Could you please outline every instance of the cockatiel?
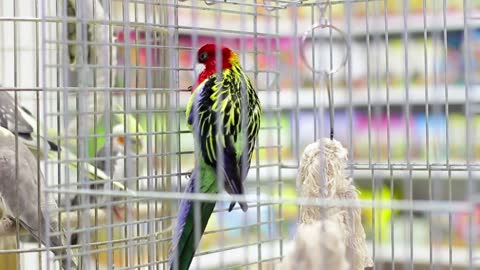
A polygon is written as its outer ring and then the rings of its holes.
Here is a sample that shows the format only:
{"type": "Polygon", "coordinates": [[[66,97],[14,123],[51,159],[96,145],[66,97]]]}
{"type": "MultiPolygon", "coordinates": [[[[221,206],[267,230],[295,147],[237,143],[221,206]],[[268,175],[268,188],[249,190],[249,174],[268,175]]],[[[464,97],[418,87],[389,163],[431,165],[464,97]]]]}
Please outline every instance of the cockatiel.
{"type": "MultiPolygon", "coordinates": [[[[37,129],[37,122],[30,111],[16,103],[15,100],[9,92],[4,90],[0,90],[0,126],[8,130],[12,133],[18,136],[21,141],[37,156],[44,160],[47,156],[53,159],[58,159],[58,152],[61,152],[61,159],[67,159],[67,153],[69,160],[77,160],[76,156],[67,149],[59,147],[58,145],[48,140],[47,153],[44,153],[44,137],[41,131],[37,129]],[[40,141],[38,141],[38,137],[40,137],[40,141]]],[[[83,167],[88,174],[89,179],[107,179],[107,175],[101,170],[97,169],[93,166],[85,163],[83,167]]],[[[74,169],[78,169],[76,161],[67,164],[74,169]]],[[[125,188],[117,183],[116,183],[121,188],[125,188]]]]}
{"type": "MultiPolygon", "coordinates": [[[[204,193],[216,193],[220,191],[217,181],[217,170],[222,174],[224,181],[223,185],[230,194],[244,194],[243,182],[247,175],[260,126],[261,108],[259,99],[251,81],[240,65],[238,55],[227,47],[218,47],[213,44],[207,44],[198,50],[198,63],[205,65],[205,69],[200,73],[196,85],[192,86],[193,91],[186,109],[187,122],[192,131],[195,138],[195,148],[198,158],[186,189],[187,193],[199,192],[204,193]],[[221,56],[221,75],[219,79],[216,73],[217,49],[221,56]],[[217,142],[220,147],[222,161],[217,158],[217,142]]],[[[215,207],[216,202],[198,202],[200,213],[194,214],[194,202],[189,200],[182,200],[179,209],[176,230],[173,237],[172,249],[170,255],[170,269],[176,269],[185,270],[189,268],[201,236],[215,207]],[[196,231],[200,231],[200,235],[195,235],[196,231]],[[194,220],[196,215],[201,220],[194,220]]],[[[239,202],[240,206],[244,212],[248,207],[245,202],[239,202]]],[[[231,202],[229,212],[233,209],[235,202],[231,202]]]]}
{"type": "MultiPolygon", "coordinates": [[[[35,154],[39,154],[40,156],[44,156],[43,149],[44,149],[43,140],[38,143],[37,136],[38,135],[37,128],[37,122],[30,111],[23,107],[15,103],[14,97],[4,90],[0,90],[0,126],[8,130],[19,137],[20,140],[32,150],[35,154]],[[15,113],[17,109],[17,116],[15,113]]],[[[47,149],[50,151],[58,151],[58,146],[49,140],[47,149]]]]}
{"type": "MultiPolygon", "coordinates": [[[[15,135],[6,129],[0,126],[0,196],[5,210],[5,214],[1,220],[3,227],[7,224],[13,225],[15,218],[17,218],[23,227],[30,232],[32,236],[46,245],[47,241],[45,233],[47,227],[52,234],[48,240],[50,247],[62,247],[64,242],[61,235],[54,235],[58,230],[58,223],[52,218],[49,219],[49,224],[47,224],[45,219],[49,209],[53,214],[58,211],[56,202],[49,196],[47,201],[43,194],[38,194],[38,185],[46,186],[42,173],[38,180],[38,171],[37,160],[29,149],[19,139],[16,149],[15,135]],[[39,198],[36,194],[40,195],[40,204],[39,198]],[[40,211],[37,209],[40,205],[40,211]]],[[[63,256],[62,263],[63,269],[78,269],[73,261],[67,259],[67,251],[63,249],[52,250],[56,256],[63,256]]]]}
{"type": "MultiPolygon", "coordinates": [[[[137,172],[137,164],[135,155],[145,155],[145,147],[144,136],[142,135],[138,137],[134,135],[126,136],[123,124],[118,124],[112,128],[112,144],[110,148],[110,155],[107,151],[107,147],[105,145],[97,152],[96,157],[101,159],[95,161],[94,165],[99,169],[105,172],[106,168],[107,159],[112,159],[111,162],[110,171],[105,173],[112,179],[119,182],[130,177],[135,177],[137,172]],[[131,162],[131,163],[127,171],[125,169],[126,162],[131,162]],[[127,156],[131,156],[131,158],[126,158],[127,156]],[[126,140],[130,140],[129,144],[126,140]]],[[[90,196],[90,204],[99,203],[98,198],[105,199],[103,196],[90,196]]],[[[146,163],[143,161],[144,157],[140,157],[139,166],[139,173],[143,170],[146,163]]],[[[114,205],[113,210],[119,220],[121,217],[120,208],[114,205]]],[[[100,189],[104,188],[104,184],[91,184],[90,189],[100,189]]],[[[72,205],[80,205],[80,200],[78,194],[72,201],[72,205]]]]}
{"type": "MultiPolygon", "coordinates": [[[[137,172],[137,168],[136,155],[143,155],[146,153],[145,149],[146,144],[145,140],[144,135],[136,136],[133,134],[128,137],[125,133],[124,124],[119,124],[114,126],[112,130],[112,146],[110,149],[110,153],[107,153],[107,148],[108,147],[104,146],[97,152],[96,157],[99,158],[108,158],[109,156],[116,157],[120,156],[123,157],[128,156],[132,156],[133,162],[132,161],[130,172],[127,172],[127,175],[121,170],[116,169],[115,166],[111,166],[111,172],[106,172],[114,178],[112,179],[117,179],[135,176],[137,172]],[[115,175],[115,170],[122,174],[119,175],[115,175]],[[127,144],[127,139],[129,141],[127,144]]],[[[95,166],[100,169],[104,171],[106,170],[106,160],[102,159],[95,162],[95,166]]],[[[147,162],[141,162],[140,160],[139,164],[138,172],[142,173],[147,162]]],[[[139,159],[146,159],[143,157],[139,157],[139,159]]]]}

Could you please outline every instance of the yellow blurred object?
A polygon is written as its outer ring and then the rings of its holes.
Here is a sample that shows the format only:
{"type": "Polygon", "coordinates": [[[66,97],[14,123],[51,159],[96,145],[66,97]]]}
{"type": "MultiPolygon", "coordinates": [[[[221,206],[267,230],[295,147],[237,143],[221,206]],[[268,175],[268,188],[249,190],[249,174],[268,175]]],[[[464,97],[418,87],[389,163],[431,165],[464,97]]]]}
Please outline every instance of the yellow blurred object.
{"type": "MultiPolygon", "coordinates": [[[[0,263],[1,269],[16,269],[17,265],[20,265],[20,259],[19,254],[11,253],[3,253],[5,254],[0,254],[0,263]]],[[[16,236],[2,236],[0,239],[0,250],[6,250],[15,249],[17,248],[16,243],[16,236]]]]}
{"type": "MultiPolygon", "coordinates": [[[[148,245],[142,244],[135,246],[129,248],[131,256],[129,259],[127,265],[127,252],[124,246],[128,244],[126,240],[113,244],[113,261],[115,268],[148,263],[148,245]]],[[[98,258],[99,264],[102,268],[107,267],[108,259],[108,253],[110,252],[105,250],[109,247],[105,244],[92,247],[92,251],[99,250],[103,250],[91,255],[92,259],[93,260],[98,258]]],[[[125,228],[121,227],[114,227],[112,233],[114,242],[119,240],[126,239],[125,232],[125,228]]],[[[95,233],[92,233],[92,242],[101,242],[108,241],[106,229],[102,229],[98,231],[97,239],[95,233]]],[[[159,249],[157,256],[158,260],[164,260],[162,254],[159,249]]],[[[143,239],[139,241],[147,241],[147,239],[143,239]]],[[[134,233],[133,235],[138,235],[134,233]]]]}
{"type": "MultiPolygon", "coordinates": [[[[283,211],[283,215],[284,219],[289,220],[293,220],[297,218],[298,210],[298,206],[295,204],[284,204],[282,207],[283,211]]],[[[292,199],[297,198],[297,194],[296,189],[295,187],[285,187],[282,191],[282,197],[285,199],[292,199]]]]}
{"type": "MultiPolygon", "coordinates": [[[[392,215],[392,210],[388,209],[375,208],[375,242],[388,242],[390,235],[390,227],[392,215]]],[[[372,208],[363,208],[362,211],[362,224],[364,225],[367,236],[371,239],[373,235],[373,228],[372,217],[373,215],[372,208]]],[[[375,200],[391,200],[390,189],[386,187],[381,188],[383,189],[378,189],[375,194],[375,200]]],[[[363,200],[372,200],[373,196],[371,190],[365,189],[360,189],[359,198],[363,200]]]]}

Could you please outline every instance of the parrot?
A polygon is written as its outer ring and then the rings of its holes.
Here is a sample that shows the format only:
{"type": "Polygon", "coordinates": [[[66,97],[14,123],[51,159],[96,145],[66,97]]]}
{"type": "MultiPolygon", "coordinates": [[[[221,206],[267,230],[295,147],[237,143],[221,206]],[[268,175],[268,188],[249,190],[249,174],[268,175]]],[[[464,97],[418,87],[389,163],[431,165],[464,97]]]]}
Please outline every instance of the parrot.
{"type": "MultiPolygon", "coordinates": [[[[15,99],[6,91],[2,90],[0,93],[0,126],[19,136],[23,143],[27,145],[36,154],[44,155],[40,149],[44,149],[43,140],[37,141],[37,123],[31,112],[22,106],[17,106],[15,103],[15,99]],[[15,110],[18,110],[16,120],[15,110]]],[[[54,142],[48,141],[48,151],[58,151],[58,146],[54,142]]]]}
{"type": "MultiPolygon", "coordinates": [[[[77,28],[78,22],[68,22],[67,25],[68,52],[70,64],[70,70],[75,70],[76,69],[75,65],[77,64],[77,52],[78,48],[77,48],[79,41],[77,41],[77,28]]],[[[75,18],[77,17],[76,12],[76,0],[67,0],[67,16],[75,18]]],[[[95,55],[93,46],[88,46],[87,53],[86,51],[87,57],[87,63],[95,63],[95,55]]],[[[88,24],[86,25],[87,41],[92,43],[94,40],[92,26],[88,24]]],[[[81,34],[84,31],[80,31],[81,34]]],[[[98,5],[101,7],[101,5],[97,4],[98,5]]],[[[79,38],[82,39],[83,37],[79,38]]]]}
{"type": "MultiPolygon", "coordinates": [[[[4,90],[0,90],[0,126],[8,130],[19,138],[30,150],[33,154],[43,159],[47,156],[53,159],[58,159],[58,152],[60,152],[62,159],[76,160],[77,159],[76,155],[65,148],[63,148],[51,141],[47,141],[47,153],[42,152],[44,148],[43,139],[44,137],[40,129],[37,132],[37,122],[32,113],[24,107],[17,104],[11,94],[4,90]],[[36,140],[39,133],[40,141],[36,140]],[[15,115],[15,110],[17,110],[17,115],[15,115]]],[[[100,179],[105,180],[110,178],[101,170],[86,162],[83,167],[86,171],[90,180],[100,179]]],[[[70,162],[68,165],[74,169],[78,169],[76,162],[70,162]]],[[[114,185],[121,189],[126,189],[123,185],[114,181],[114,185]]]]}
{"type": "MultiPolygon", "coordinates": [[[[48,225],[45,219],[49,209],[53,213],[58,212],[58,207],[54,199],[50,195],[46,200],[45,196],[41,196],[39,201],[39,197],[34,195],[38,190],[38,185],[45,186],[46,183],[41,172],[38,180],[38,171],[37,160],[33,154],[21,140],[18,140],[17,149],[16,148],[15,135],[5,128],[0,127],[0,173],[1,177],[0,186],[0,198],[4,206],[5,213],[0,222],[5,226],[13,226],[16,217],[20,223],[32,236],[46,245],[48,240],[50,247],[60,247],[64,246],[62,236],[57,234],[59,227],[57,221],[52,218],[48,225]],[[47,227],[52,234],[49,239],[45,238],[45,231],[47,227]],[[40,211],[36,208],[40,205],[40,211]]],[[[61,263],[63,269],[77,269],[76,265],[73,261],[69,260],[65,249],[56,249],[51,251],[57,256],[62,256],[61,263]]]]}
{"type": "MultiPolygon", "coordinates": [[[[137,136],[133,134],[129,136],[125,133],[125,129],[123,123],[117,125],[112,128],[112,134],[113,138],[112,142],[112,146],[110,150],[111,154],[106,153],[107,149],[104,145],[96,154],[96,158],[106,158],[110,156],[131,156],[135,159],[135,155],[142,155],[146,154],[145,148],[146,144],[145,139],[143,135],[137,136]],[[128,139],[130,142],[126,143],[128,139]]],[[[132,175],[126,175],[122,170],[120,175],[115,175],[116,168],[111,167],[111,172],[107,175],[112,175],[114,179],[119,179],[129,177],[132,175]]],[[[107,170],[106,169],[106,160],[99,160],[95,162],[95,166],[103,171],[107,170]]],[[[144,169],[146,162],[139,162],[139,167],[138,169],[141,174],[144,169]]],[[[131,172],[136,173],[137,172],[136,163],[137,162],[133,162],[131,172]]],[[[143,159],[140,156],[139,159],[143,159]]]]}
{"type": "MultiPolygon", "coordinates": [[[[111,164],[110,172],[106,172],[108,176],[117,181],[120,181],[136,175],[137,169],[137,163],[135,159],[135,155],[141,155],[145,154],[145,139],[143,135],[137,136],[134,135],[126,136],[123,124],[118,124],[112,128],[112,144],[109,155],[107,152],[107,148],[105,145],[97,152],[96,157],[103,159],[95,161],[94,166],[105,172],[107,159],[113,157],[111,164]],[[125,175],[125,162],[127,161],[126,156],[132,156],[132,163],[129,171],[127,171],[127,175],[125,175]],[[129,144],[126,143],[127,137],[130,142],[129,144]]],[[[123,218],[120,212],[120,208],[114,205],[113,210],[118,219],[123,218]]],[[[72,201],[72,205],[80,205],[80,200],[79,195],[76,195],[72,201]]],[[[91,184],[90,189],[100,189],[105,186],[102,184],[91,184]]],[[[140,173],[144,168],[146,162],[142,162],[143,157],[140,157],[139,166],[140,173]]],[[[90,196],[90,203],[94,203],[98,202],[97,197],[99,196],[90,196]]]]}
{"type": "MultiPolygon", "coordinates": [[[[187,193],[194,193],[197,187],[201,193],[217,194],[220,190],[217,181],[217,169],[223,176],[225,189],[228,193],[239,195],[244,193],[243,182],[247,175],[260,126],[260,119],[262,111],[260,101],[250,79],[245,73],[241,67],[238,55],[228,47],[206,44],[197,51],[197,62],[204,65],[204,69],[199,75],[196,83],[191,89],[193,90],[186,108],[186,116],[188,125],[196,139],[194,144],[195,152],[199,154],[185,191],[187,193]],[[216,76],[216,50],[220,51],[222,61],[221,66],[221,79],[216,76]],[[217,160],[217,141],[223,154],[221,161],[217,160]],[[223,132],[219,132],[216,128],[222,128],[223,132]]],[[[177,269],[184,270],[188,269],[200,240],[195,233],[195,228],[200,228],[200,237],[204,232],[209,219],[215,207],[216,202],[198,202],[200,224],[196,223],[193,201],[184,199],[180,203],[175,231],[172,239],[169,260],[171,270],[177,269]]],[[[238,204],[244,212],[248,210],[248,206],[244,201],[238,204]]],[[[229,213],[233,208],[236,202],[230,202],[229,213]]]]}

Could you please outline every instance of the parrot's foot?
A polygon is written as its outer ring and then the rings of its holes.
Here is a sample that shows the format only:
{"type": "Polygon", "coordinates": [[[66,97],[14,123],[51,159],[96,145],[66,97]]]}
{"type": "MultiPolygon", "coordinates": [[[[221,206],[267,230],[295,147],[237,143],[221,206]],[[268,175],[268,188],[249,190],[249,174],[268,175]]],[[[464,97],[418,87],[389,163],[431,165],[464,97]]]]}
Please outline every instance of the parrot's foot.
{"type": "Polygon", "coordinates": [[[136,216],[133,214],[135,214],[130,207],[124,208],[126,207],[120,206],[112,206],[112,209],[114,213],[116,219],[121,220],[125,220],[125,214],[131,216],[136,216]],[[125,209],[127,209],[126,213],[125,210],[125,209]]]}
{"type": "MultiPolygon", "coordinates": [[[[248,204],[244,202],[239,202],[239,204],[243,212],[246,212],[248,209],[248,204]]],[[[229,207],[228,212],[231,212],[232,211],[234,207],[236,202],[231,202],[230,206],[229,207]]]]}
{"type": "Polygon", "coordinates": [[[6,217],[5,216],[0,219],[0,233],[6,233],[12,230],[15,226],[15,221],[8,217],[6,217]]]}
{"type": "Polygon", "coordinates": [[[189,170],[185,176],[185,179],[188,180],[190,179],[193,172],[193,169],[190,170],[190,172],[189,170]]]}
{"type": "Polygon", "coordinates": [[[118,220],[122,220],[123,218],[122,212],[121,209],[122,211],[121,207],[116,206],[112,206],[112,209],[115,215],[115,216],[118,220]]]}

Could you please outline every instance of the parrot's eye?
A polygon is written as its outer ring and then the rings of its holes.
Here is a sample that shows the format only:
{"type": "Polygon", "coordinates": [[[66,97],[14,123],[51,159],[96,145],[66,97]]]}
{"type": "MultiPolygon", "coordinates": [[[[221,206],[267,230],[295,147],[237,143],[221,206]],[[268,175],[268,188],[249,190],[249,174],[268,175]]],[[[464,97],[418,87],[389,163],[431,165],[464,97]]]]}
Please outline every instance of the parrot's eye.
{"type": "Polygon", "coordinates": [[[206,52],[204,52],[200,54],[198,58],[199,62],[202,62],[206,60],[208,56],[208,53],[206,52]]]}

